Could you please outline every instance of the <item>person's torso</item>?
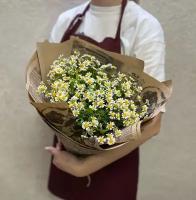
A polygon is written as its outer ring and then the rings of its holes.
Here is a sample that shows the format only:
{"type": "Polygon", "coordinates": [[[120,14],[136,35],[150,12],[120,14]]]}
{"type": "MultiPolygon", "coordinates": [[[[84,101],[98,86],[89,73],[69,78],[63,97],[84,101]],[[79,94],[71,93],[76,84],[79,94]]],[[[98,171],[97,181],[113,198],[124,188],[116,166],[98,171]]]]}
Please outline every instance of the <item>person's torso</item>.
{"type": "MultiPolygon", "coordinates": [[[[105,37],[110,37],[114,38],[116,34],[120,16],[121,5],[117,6],[105,7],[90,5],[89,9],[85,15],[81,24],[76,33],[83,34],[87,36],[92,38],[98,42],[103,41],[105,37]]],[[[146,18],[150,18],[154,19],[154,17],[152,16],[133,1],[128,1],[127,5],[124,12],[122,20],[120,37],[121,43],[121,53],[130,56],[134,56],[134,48],[136,43],[138,39],[137,37],[142,34],[141,26],[140,25],[146,18]]],[[[68,27],[71,21],[77,14],[82,13],[86,6],[88,5],[89,1],[85,3],[67,11],[61,15],[61,21],[60,26],[58,30],[57,40],[60,40],[67,27],[68,27]]]]}

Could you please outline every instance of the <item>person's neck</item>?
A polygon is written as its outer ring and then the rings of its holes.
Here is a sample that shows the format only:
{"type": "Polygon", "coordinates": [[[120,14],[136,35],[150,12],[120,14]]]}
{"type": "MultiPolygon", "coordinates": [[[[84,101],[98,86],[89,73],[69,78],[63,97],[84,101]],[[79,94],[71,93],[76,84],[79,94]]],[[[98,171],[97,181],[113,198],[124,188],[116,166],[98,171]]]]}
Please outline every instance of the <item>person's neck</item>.
{"type": "Polygon", "coordinates": [[[113,6],[120,5],[122,1],[123,0],[91,0],[91,4],[97,6],[113,6]]]}

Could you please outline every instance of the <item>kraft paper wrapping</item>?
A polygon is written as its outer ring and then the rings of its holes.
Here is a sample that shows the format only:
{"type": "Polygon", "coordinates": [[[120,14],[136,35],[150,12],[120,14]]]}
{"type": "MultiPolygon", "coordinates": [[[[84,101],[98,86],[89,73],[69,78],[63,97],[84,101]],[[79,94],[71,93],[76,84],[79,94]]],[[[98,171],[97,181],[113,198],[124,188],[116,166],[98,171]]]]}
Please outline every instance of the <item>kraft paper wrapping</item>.
{"type": "Polygon", "coordinates": [[[61,55],[68,56],[72,53],[74,49],[78,49],[82,54],[87,53],[96,56],[102,63],[111,63],[117,67],[119,71],[130,74],[139,80],[143,87],[143,95],[147,97],[150,101],[149,117],[145,121],[155,117],[165,105],[172,93],[172,85],[171,81],[160,82],[147,74],[143,72],[144,62],[136,58],[107,51],[96,46],[77,37],[71,37],[71,39],[62,43],[50,43],[47,41],[37,44],[37,49],[28,64],[26,72],[26,86],[30,103],[34,106],[44,121],[52,128],[59,139],[67,150],[77,154],[86,155],[94,154],[105,151],[121,147],[123,145],[131,141],[135,145],[142,136],[140,126],[142,122],[141,120],[132,126],[124,128],[122,136],[116,138],[117,143],[111,146],[104,145],[100,145],[93,139],[80,139],[81,128],[76,127],[74,124],[75,119],[68,107],[67,103],[50,103],[45,101],[44,97],[37,95],[36,91],[41,81],[46,82],[48,73],[50,69],[50,65],[61,55]]]}

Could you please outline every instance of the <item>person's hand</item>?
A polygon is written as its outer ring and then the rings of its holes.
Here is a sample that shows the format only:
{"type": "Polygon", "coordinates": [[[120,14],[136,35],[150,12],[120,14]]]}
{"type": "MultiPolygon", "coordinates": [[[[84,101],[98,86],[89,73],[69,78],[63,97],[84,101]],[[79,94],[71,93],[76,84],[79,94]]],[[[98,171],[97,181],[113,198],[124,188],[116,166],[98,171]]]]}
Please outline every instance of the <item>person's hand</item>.
{"type": "Polygon", "coordinates": [[[82,177],[86,175],[83,172],[84,159],[78,157],[71,153],[67,151],[62,150],[61,145],[62,145],[59,141],[56,146],[57,147],[49,146],[45,147],[45,149],[53,155],[53,164],[58,168],[76,177],[82,177]]]}

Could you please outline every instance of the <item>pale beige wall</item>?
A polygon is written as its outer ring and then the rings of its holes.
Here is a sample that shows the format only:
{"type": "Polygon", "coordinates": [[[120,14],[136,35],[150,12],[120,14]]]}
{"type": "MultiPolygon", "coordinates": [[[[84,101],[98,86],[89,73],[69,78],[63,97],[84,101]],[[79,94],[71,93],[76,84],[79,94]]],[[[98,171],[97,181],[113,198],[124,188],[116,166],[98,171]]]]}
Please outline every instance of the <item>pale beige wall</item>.
{"type": "MultiPolygon", "coordinates": [[[[51,144],[52,136],[52,132],[40,119],[32,107],[28,104],[24,87],[24,72],[26,64],[35,47],[36,41],[41,41],[49,36],[49,33],[59,13],[83,1],[69,0],[0,0],[0,102],[0,108],[1,112],[0,119],[0,199],[5,200],[44,200],[55,199],[46,189],[49,164],[50,157],[43,149],[45,145],[51,144]]],[[[171,78],[174,82],[174,91],[173,96],[167,107],[167,112],[164,116],[161,133],[155,138],[143,145],[141,149],[141,158],[139,191],[138,200],[185,200],[194,200],[196,195],[196,188],[195,184],[196,174],[196,159],[195,155],[196,149],[196,130],[195,126],[196,94],[195,90],[196,86],[196,36],[196,1],[192,0],[185,1],[185,0],[172,1],[168,0],[142,0],[142,5],[159,19],[163,26],[165,33],[167,44],[166,69],[168,79],[171,78]]]]}

